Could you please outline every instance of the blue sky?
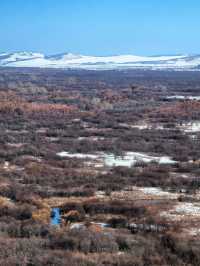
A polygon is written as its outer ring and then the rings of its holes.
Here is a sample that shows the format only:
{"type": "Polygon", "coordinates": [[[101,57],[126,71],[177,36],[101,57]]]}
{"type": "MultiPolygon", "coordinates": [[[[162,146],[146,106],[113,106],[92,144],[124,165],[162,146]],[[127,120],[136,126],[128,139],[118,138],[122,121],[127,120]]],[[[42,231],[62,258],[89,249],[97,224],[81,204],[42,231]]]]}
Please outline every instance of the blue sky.
{"type": "Polygon", "coordinates": [[[162,54],[200,53],[200,0],[0,0],[0,51],[39,51],[48,54],[67,52],[98,55],[123,54],[151,55],[162,54]]]}

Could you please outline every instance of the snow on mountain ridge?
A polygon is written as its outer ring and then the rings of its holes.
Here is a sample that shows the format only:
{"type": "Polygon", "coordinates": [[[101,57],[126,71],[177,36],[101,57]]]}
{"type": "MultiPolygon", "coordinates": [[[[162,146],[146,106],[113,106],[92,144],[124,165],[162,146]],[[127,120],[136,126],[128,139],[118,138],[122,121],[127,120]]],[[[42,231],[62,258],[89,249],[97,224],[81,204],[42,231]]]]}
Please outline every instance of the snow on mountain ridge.
{"type": "Polygon", "coordinates": [[[62,69],[71,68],[94,69],[94,70],[101,69],[141,68],[150,69],[192,69],[199,68],[200,64],[200,55],[193,55],[151,56],[122,55],[108,56],[98,56],[80,55],[69,53],[54,55],[50,56],[46,56],[40,53],[24,52],[20,52],[18,53],[0,53],[0,66],[15,67],[29,67],[52,68],[64,68],[62,69]]]}
{"type": "Polygon", "coordinates": [[[17,52],[13,53],[6,53],[0,54],[0,65],[8,65],[10,63],[14,63],[18,61],[29,60],[39,58],[44,58],[44,55],[39,53],[25,52],[17,52]]]}

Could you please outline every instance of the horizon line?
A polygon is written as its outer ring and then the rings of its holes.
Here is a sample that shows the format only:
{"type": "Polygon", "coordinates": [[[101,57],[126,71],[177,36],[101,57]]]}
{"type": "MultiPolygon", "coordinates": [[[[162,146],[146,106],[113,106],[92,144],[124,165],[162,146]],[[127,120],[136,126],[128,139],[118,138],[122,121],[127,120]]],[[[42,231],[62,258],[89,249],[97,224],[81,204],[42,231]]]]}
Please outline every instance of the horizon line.
{"type": "Polygon", "coordinates": [[[0,55],[6,54],[23,53],[36,53],[41,54],[47,56],[58,56],[70,54],[75,55],[89,56],[100,57],[104,57],[121,56],[125,56],[129,55],[143,57],[150,57],[169,56],[193,56],[200,55],[200,51],[199,53],[173,53],[175,54],[169,53],[149,54],[148,56],[145,52],[145,54],[131,53],[126,53],[110,54],[102,55],[104,54],[99,55],[99,54],[78,53],[69,51],[70,52],[62,52],[50,53],[46,53],[41,51],[33,50],[17,50],[8,52],[4,51],[0,51],[0,55]]]}

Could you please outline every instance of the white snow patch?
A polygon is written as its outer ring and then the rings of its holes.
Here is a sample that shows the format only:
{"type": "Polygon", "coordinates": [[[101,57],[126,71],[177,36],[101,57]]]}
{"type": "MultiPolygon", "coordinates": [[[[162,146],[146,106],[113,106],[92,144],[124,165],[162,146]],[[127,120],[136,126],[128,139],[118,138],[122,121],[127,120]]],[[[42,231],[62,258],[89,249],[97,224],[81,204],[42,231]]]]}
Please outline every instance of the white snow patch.
{"type": "Polygon", "coordinates": [[[97,159],[98,157],[98,155],[90,154],[74,153],[75,154],[67,152],[64,151],[56,154],[61,157],[75,158],[82,159],[97,159]]]}
{"type": "Polygon", "coordinates": [[[95,194],[96,197],[100,198],[104,198],[106,194],[105,191],[96,191],[95,194]]]}
{"type": "Polygon", "coordinates": [[[175,207],[175,211],[180,214],[187,215],[200,215],[200,205],[196,203],[192,203],[184,202],[186,203],[182,203],[175,207]]]}
{"type": "Polygon", "coordinates": [[[107,154],[104,159],[105,165],[112,167],[115,166],[125,166],[130,167],[136,163],[138,162],[142,162],[149,163],[154,161],[160,164],[173,164],[177,162],[173,160],[169,157],[165,156],[158,157],[147,155],[143,153],[132,152],[128,152],[123,156],[115,156],[112,154],[107,154]]]}
{"type": "Polygon", "coordinates": [[[172,199],[172,198],[177,199],[178,195],[177,193],[172,193],[165,191],[164,192],[161,188],[149,187],[144,187],[142,188],[138,188],[139,190],[148,195],[162,196],[172,199]]]}
{"type": "Polygon", "coordinates": [[[187,133],[193,133],[191,132],[197,133],[195,132],[200,132],[200,121],[196,121],[198,122],[184,123],[183,124],[178,126],[179,129],[187,133]]]}
{"type": "Polygon", "coordinates": [[[91,222],[91,224],[99,226],[102,228],[105,228],[110,226],[106,223],[95,222],[91,222]]]}
{"type": "Polygon", "coordinates": [[[184,100],[195,100],[199,101],[200,100],[200,96],[188,96],[178,95],[174,95],[172,96],[168,96],[165,98],[169,99],[184,100]]]}
{"type": "Polygon", "coordinates": [[[78,229],[76,230],[81,229],[85,228],[85,225],[83,223],[74,223],[70,225],[70,229],[72,230],[73,229],[78,229]]]}
{"type": "Polygon", "coordinates": [[[160,213],[160,216],[166,217],[168,219],[176,221],[180,221],[186,219],[198,218],[199,220],[200,216],[200,204],[198,203],[182,202],[184,203],[179,203],[175,205],[172,209],[168,211],[164,211],[160,213]]]}
{"type": "Polygon", "coordinates": [[[196,236],[200,234],[200,228],[189,228],[191,229],[187,229],[186,232],[190,234],[188,235],[195,236],[196,236]]]}
{"type": "Polygon", "coordinates": [[[88,137],[78,137],[79,142],[80,141],[85,140],[94,141],[98,141],[106,139],[103,137],[90,136],[88,137]]]}
{"type": "Polygon", "coordinates": [[[164,130],[164,129],[163,125],[159,124],[143,123],[138,123],[140,124],[135,124],[128,126],[131,128],[136,128],[140,130],[148,129],[163,130],[164,130]]]}
{"type": "Polygon", "coordinates": [[[152,127],[150,125],[146,124],[134,124],[136,125],[131,125],[131,128],[138,128],[140,130],[149,129],[152,127]]]}
{"type": "MultiPolygon", "coordinates": [[[[149,163],[154,161],[160,164],[173,164],[177,162],[171,159],[171,158],[167,156],[163,156],[159,157],[147,155],[143,153],[133,152],[127,152],[122,156],[115,156],[115,155],[111,153],[109,154],[101,152],[94,154],[93,154],[71,153],[63,151],[56,154],[59,156],[65,158],[69,158],[88,159],[95,160],[95,163],[99,163],[99,167],[103,166],[102,164],[103,162],[105,166],[111,167],[122,166],[126,167],[130,167],[138,162],[142,162],[149,163]]],[[[92,166],[93,162],[91,162],[92,166]]]]}

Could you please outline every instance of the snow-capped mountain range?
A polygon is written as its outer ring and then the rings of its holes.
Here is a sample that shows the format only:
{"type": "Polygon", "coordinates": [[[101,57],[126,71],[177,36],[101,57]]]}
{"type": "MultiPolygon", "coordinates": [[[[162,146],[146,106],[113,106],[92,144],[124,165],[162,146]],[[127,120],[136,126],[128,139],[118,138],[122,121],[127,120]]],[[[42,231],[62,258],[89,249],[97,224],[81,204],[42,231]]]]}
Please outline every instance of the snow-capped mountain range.
{"type": "Polygon", "coordinates": [[[200,70],[200,55],[185,55],[163,56],[143,56],[127,55],[105,56],[93,56],[79,55],[68,53],[49,56],[40,53],[24,52],[18,52],[14,53],[0,53],[0,67],[28,67],[51,68],[74,69],[103,70],[112,69],[144,69],[163,70],[167,69],[174,70],[200,70]]]}

